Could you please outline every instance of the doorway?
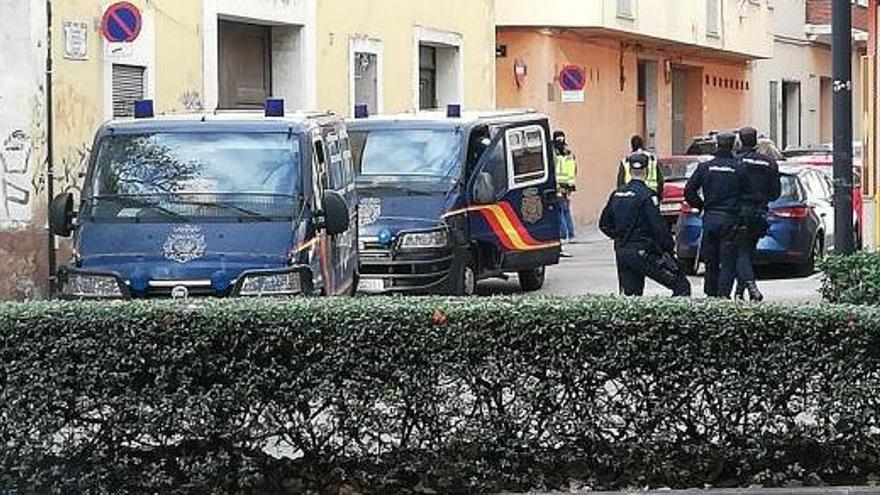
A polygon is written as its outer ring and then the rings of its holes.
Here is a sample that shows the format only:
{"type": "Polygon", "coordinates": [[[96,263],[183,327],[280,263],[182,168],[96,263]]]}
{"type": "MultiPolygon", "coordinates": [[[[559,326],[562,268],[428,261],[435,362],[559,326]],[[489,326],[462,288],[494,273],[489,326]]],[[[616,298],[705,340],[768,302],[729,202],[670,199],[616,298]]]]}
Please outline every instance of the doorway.
{"type": "Polygon", "coordinates": [[[782,149],[801,147],[801,85],[799,81],[783,81],[782,86],[782,149]]]}
{"type": "Polygon", "coordinates": [[[636,124],[637,134],[644,138],[646,148],[650,150],[656,150],[657,117],[658,107],[657,72],[657,63],[653,61],[643,60],[638,62],[637,120],[636,124]]]}
{"type": "Polygon", "coordinates": [[[673,68],[672,73],[672,146],[673,154],[678,155],[685,154],[687,147],[687,96],[688,74],[686,69],[680,68],[673,68]]]}
{"type": "Polygon", "coordinates": [[[265,102],[272,94],[272,32],[270,27],[260,25],[220,20],[218,37],[219,109],[249,109],[262,108],[265,102]]]}

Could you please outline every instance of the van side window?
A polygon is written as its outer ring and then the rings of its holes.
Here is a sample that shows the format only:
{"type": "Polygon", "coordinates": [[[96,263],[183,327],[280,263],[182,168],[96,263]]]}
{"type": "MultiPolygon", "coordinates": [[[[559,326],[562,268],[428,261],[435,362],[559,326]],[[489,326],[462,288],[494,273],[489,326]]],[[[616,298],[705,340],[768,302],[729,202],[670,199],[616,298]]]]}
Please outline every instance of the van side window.
{"type": "Polygon", "coordinates": [[[329,159],[328,167],[329,177],[329,187],[334,190],[340,190],[345,187],[344,167],[343,160],[339,145],[339,141],[336,135],[329,135],[327,138],[327,144],[329,159]]]}
{"type": "Polygon", "coordinates": [[[326,158],[323,140],[319,136],[314,138],[313,143],[313,164],[312,185],[314,193],[314,201],[316,209],[322,209],[321,195],[323,190],[327,188],[327,175],[325,158],[326,158]]]}
{"type": "Polygon", "coordinates": [[[347,135],[341,135],[339,142],[339,149],[342,157],[342,161],[343,183],[345,187],[351,185],[355,179],[353,169],[353,158],[349,139],[347,135]]]}
{"type": "Polygon", "coordinates": [[[509,189],[518,189],[546,182],[549,172],[547,150],[546,146],[547,142],[544,128],[538,125],[509,129],[506,133],[508,167],[510,180],[509,189]]]}

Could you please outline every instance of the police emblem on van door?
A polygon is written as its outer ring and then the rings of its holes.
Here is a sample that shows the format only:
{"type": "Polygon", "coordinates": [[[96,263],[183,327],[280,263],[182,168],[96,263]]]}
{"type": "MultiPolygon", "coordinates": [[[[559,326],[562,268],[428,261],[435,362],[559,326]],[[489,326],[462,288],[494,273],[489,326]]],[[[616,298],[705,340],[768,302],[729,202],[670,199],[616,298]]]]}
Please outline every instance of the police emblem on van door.
{"type": "Polygon", "coordinates": [[[364,226],[375,223],[381,216],[382,211],[381,206],[381,200],[378,198],[362,198],[359,204],[358,217],[359,225],[364,226]]]}
{"type": "Polygon", "coordinates": [[[200,258],[204,255],[206,248],[206,239],[200,227],[185,225],[174,227],[165,242],[163,248],[165,258],[183,264],[200,258]]]}
{"type": "Polygon", "coordinates": [[[535,188],[524,190],[521,209],[523,220],[528,223],[536,223],[544,216],[544,206],[538,190],[535,188]]]}

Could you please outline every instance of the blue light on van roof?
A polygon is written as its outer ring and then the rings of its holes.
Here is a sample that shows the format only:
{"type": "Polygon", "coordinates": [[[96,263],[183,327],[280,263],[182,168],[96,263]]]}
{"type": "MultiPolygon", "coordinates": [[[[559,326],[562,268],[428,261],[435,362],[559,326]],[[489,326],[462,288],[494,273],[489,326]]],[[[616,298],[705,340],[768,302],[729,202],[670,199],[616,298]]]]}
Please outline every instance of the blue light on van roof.
{"type": "Polygon", "coordinates": [[[461,105],[456,104],[452,104],[447,106],[447,118],[461,118],[461,105]]]}
{"type": "Polygon", "coordinates": [[[358,104],[360,105],[355,105],[354,110],[354,117],[357,119],[364,119],[369,117],[369,109],[368,105],[364,105],[358,104]]]}
{"type": "Polygon", "coordinates": [[[153,118],[155,116],[154,111],[154,104],[153,100],[138,100],[134,102],[134,117],[137,119],[153,118]]]}
{"type": "Polygon", "coordinates": [[[265,105],[265,117],[282,117],[285,115],[284,100],[282,99],[267,99],[265,105]]]}

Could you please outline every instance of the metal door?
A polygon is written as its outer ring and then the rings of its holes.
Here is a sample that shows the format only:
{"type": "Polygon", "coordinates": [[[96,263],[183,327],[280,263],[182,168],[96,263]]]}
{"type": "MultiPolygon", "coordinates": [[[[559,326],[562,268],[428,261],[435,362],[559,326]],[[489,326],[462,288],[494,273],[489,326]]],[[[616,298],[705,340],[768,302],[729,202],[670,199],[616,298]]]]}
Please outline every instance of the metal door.
{"type": "Polygon", "coordinates": [[[226,21],[219,21],[218,49],[219,93],[219,107],[225,109],[238,109],[261,108],[272,93],[271,80],[271,27],[226,21]]]}
{"type": "MultiPolygon", "coordinates": [[[[518,263],[534,260],[532,268],[555,263],[559,260],[560,214],[556,198],[556,179],[549,139],[549,129],[544,121],[493,129],[494,137],[470,178],[468,187],[469,219],[472,238],[483,245],[493,246],[506,262],[514,255],[518,255],[518,263]]],[[[520,264],[517,269],[526,268],[520,264]]]]}

